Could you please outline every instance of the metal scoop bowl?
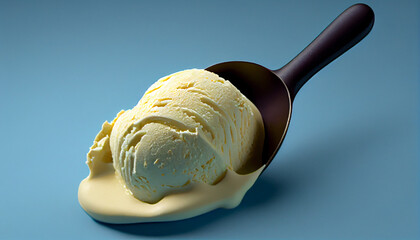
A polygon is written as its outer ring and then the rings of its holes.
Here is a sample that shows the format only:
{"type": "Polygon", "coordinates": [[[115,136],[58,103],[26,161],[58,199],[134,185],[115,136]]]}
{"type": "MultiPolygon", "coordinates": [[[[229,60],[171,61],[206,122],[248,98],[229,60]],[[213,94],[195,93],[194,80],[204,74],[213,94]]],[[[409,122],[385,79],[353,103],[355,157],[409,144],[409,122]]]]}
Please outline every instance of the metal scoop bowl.
{"type": "Polygon", "coordinates": [[[250,99],[259,110],[263,119],[265,131],[264,147],[262,157],[262,164],[269,165],[274,158],[280,147],[286,134],[289,124],[291,118],[292,106],[293,101],[298,91],[311,77],[328,64],[341,55],[360,41],[369,33],[373,26],[374,22],[374,12],[370,7],[364,4],[355,4],[347,9],[340,15],[317,37],[301,52],[285,66],[277,70],[271,70],[255,63],[238,61],[227,62],[216,64],[207,68],[206,70],[213,72],[228,80],[235,86],[249,99],[250,99]]]}

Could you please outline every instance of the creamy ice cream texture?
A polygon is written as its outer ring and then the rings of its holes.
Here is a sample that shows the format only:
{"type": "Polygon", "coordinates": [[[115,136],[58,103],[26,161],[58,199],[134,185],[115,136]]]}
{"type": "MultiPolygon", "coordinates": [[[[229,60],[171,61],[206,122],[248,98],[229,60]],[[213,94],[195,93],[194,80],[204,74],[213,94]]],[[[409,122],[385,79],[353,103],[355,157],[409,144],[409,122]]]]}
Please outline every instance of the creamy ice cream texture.
{"type": "Polygon", "coordinates": [[[192,69],[179,72],[160,79],[149,88],[135,107],[131,110],[121,111],[111,123],[105,122],[88,154],[88,163],[91,173],[79,186],[79,200],[83,208],[93,217],[101,221],[116,223],[175,220],[191,217],[219,207],[231,208],[239,204],[247,190],[252,186],[262,169],[261,157],[264,134],[262,118],[256,107],[229,82],[214,74],[205,70],[192,69]]]}

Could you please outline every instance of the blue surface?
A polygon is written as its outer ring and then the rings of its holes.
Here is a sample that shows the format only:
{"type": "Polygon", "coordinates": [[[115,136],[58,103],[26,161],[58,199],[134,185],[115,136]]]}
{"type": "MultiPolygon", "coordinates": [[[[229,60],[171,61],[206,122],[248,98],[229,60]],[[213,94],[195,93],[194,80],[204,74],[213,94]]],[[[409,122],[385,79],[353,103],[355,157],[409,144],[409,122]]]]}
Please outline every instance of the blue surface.
{"type": "Polygon", "coordinates": [[[419,226],[419,122],[419,53],[420,5],[418,1],[366,1],[376,12],[375,27],[366,39],[320,72],[302,88],[294,102],[294,110],[288,134],[274,162],[248,193],[240,206],[233,210],[220,210],[188,220],[169,223],[125,225],[106,225],[94,221],[78,206],[77,195],[78,183],[89,174],[85,164],[86,154],[103,121],[112,119],[119,110],[133,107],[151,83],[165,75],[188,68],[203,68],[219,62],[238,60],[255,62],[270,68],[280,68],[299,52],[342,11],[356,2],[350,1],[289,1],[173,1],[169,2],[133,1],[0,1],[0,93],[1,131],[0,146],[2,172],[0,176],[0,239],[66,239],[183,238],[352,239],[420,239],[419,226]]]}

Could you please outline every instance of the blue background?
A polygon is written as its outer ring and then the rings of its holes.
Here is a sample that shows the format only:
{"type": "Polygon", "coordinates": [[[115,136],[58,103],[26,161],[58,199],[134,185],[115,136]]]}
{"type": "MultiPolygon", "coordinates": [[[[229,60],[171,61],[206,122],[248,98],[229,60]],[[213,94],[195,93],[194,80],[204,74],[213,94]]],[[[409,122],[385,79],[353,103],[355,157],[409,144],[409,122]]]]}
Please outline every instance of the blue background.
{"type": "Polygon", "coordinates": [[[159,78],[183,69],[204,68],[219,62],[238,60],[255,62],[273,69],[281,67],[294,57],[340,13],[355,2],[351,1],[288,1],[124,1],[0,1],[0,148],[1,158],[0,191],[0,239],[75,239],[172,238],[363,239],[416,239],[420,238],[419,179],[419,63],[420,2],[416,1],[366,1],[376,12],[376,23],[370,35],[359,44],[320,72],[302,88],[295,100],[290,128],[282,147],[273,163],[248,193],[240,206],[232,210],[219,210],[188,220],[169,223],[125,225],[105,225],[92,220],[78,204],[77,193],[79,182],[87,176],[86,154],[103,121],[112,120],[119,110],[133,107],[148,87],[159,78]]]}

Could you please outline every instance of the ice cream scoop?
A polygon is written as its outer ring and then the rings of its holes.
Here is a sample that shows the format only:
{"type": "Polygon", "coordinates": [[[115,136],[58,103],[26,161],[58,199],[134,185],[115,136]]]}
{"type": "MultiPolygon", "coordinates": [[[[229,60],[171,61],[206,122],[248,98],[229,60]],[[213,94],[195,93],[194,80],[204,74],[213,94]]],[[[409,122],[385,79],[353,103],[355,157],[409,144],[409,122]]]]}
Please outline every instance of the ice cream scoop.
{"type": "Polygon", "coordinates": [[[249,99],[254,103],[259,110],[263,118],[265,131],[265,137],[262,163],[267,167],[272,161],[281,145],[287,131],[291,117],[292,105],[294,98],[301,87],[316,73],[339,56],[355,45],[367,35],[373,27],[374,21],[374,12],[370,7],[364,4],[357,4],[348,8],[340,15],[313,41],[300,53],[296,57],[283,67],[277,70],[271,70],[255,63],[234,61],[221,63],[208,67],[207,70],[215,73],[224,78],[228,79],[249,99]]]}
{"type": "MultiPolygon", "coordinates": [[[[247,191],[254,183],[263,170],[270,164],[284,139],[290,120],[293,99],[304,83],[322,68],[356,44],[367,35],[373,26],[374,16],[372,9],[365,4],[356,4],[345,11],[330,24],[315,40],[290,62],[278,70],[270,70],[258,64],[246,62],[229,62],[213,65],[205,70],[215,73],[216,78],[208,76],[217,82],[219,78],[229,80],[246,98],[242,103],[251,106],[255,105],[258,110],[251,107],[241,109],[241,102],[220,101],[224,95],[232,97],[233,92],[226,93],[231,88],[230,83],[221,88],[205,91],[200,86],[195,90],[197,82],[189,81],[170,87],[171,91],[160,93],[158,97],[146,94],[140,108],[128,113],[121,112],[113,122],[104,124],[88,154],[88,163],[91,173],[79,186],[79,203],[94,218],[100,221],[111,223],[125,223],[167,221],[183,219],[199,215],[217,208],[232,208],[238,205],[247,191]],[[235,151],[235,146],[228,146],[229,138],[235,135],[231,126],[240,132],[245,128],[254,133],[252,141],[247,141],[247,136],[240,134],[231,142],[240,140],[243,147],[235,151]],[[261,152],[251,142],[264,142],[262,153],[262,161],[257,157],[248,158],[257,160],[249,170],[243,163],[242,156],[261,152]],[[227,111],[245,116],[230,118],[242,123],[223,123],[223,118],[207,116],[226,115],[227,111]],[[262,130],[258,118],[250,121],[251,114],[261,114],[265,135],[254,134],[262,130]],[[226,149],[231,149],[230,154],[236,154],[235,162],[226,162],[226,149]],[[170,192],[175,187],[183,188],[192,180],[196,181],[185,191],[170,192]],[[148,173],[158,178],[155,184],[144,178],[148,173]],[[143,164],[144,169],[153,165],[152,171],[139,173],[143,170],[134,164],[143,164]],[[156,109],[170,104],[176,104],[167,112],[156,109]],[[179,174],[178,170],[184,173],[167,182],[166,175],[179,174]],[[193,99],[183,93],[185,89],[192,89],[193,99]],[[147,132],[159,133],[160,138],[153,139],[147,132]],[[195,160],[187,164],[183,164],[192,154],[195,160]],[[168,165],[172,167],[161,171],[159,167],[168,165]],[[138,145],[140,140],[152,147],[138,145]],[[135,149],[140,148],[147,155],[143,155],[135,149]],[[176,145],[178,140],[185,141],[183,145],[176,145]],[[175,158],[163,159],[171,155],[179,155],[175,158]],[[258,136],[265,136],[263,141],[258,141],[258,136]],[[207,164],[216,164],[207,170],[207,164]],[[252,152],[240,152],[251,148],[252,152]],[[174,186],[168,186],[169,182],[175,182],[174,186]],[[244,174],[238,174],[244,169],[244,174]],[[174,162],[180,160],[181,164],[174,162]]],[[[162,87],[158,81],[148,92],[157,90],[162,87]]]]}
{"type": "Polygon", "coordinates": [[[232,208],[238,205],[247,191],[253,184],[262,170],[261,158],[264,136],[264,128],[261,115],[256,107],[236,88],[228,81],[211,72],[201,69],[191,69],[175,73],[160,79],[149,88],[134,108],[118,113],[113,121],[104,123],[87,155],[87,161],[90,171],[89,176],[80,183],[79,190],[79,203],[95,219],[110,223],[123,223],[165,221],[184,219],[210,211],[216,208],[232,208]]]}

